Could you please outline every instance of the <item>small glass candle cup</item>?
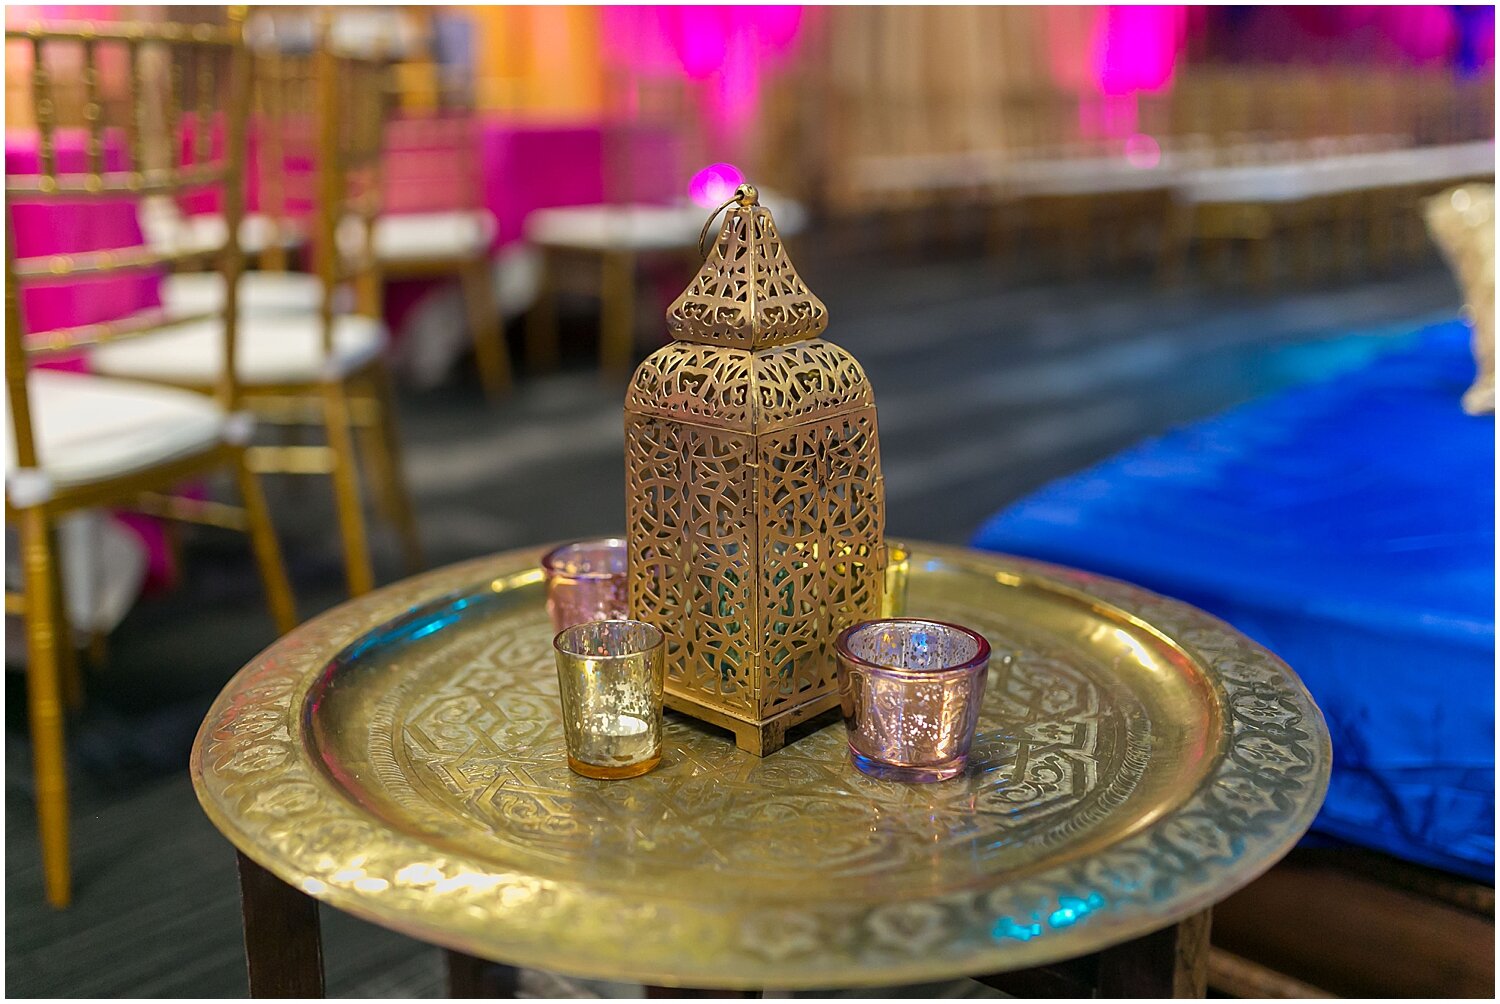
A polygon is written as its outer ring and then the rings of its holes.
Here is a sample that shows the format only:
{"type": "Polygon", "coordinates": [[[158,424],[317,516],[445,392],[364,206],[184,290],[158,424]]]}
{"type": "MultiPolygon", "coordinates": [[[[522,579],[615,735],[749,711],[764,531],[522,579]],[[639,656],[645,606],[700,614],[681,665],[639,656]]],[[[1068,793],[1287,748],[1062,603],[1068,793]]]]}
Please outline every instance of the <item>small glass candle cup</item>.
{"type": "Polygon", "coordinates": [[[548,552],[541,561],[546,580],[547,607],[555,631],[590,621],[620,619],[629,617],[626,542],[620,538],[601,538],[568,543],[548,552]]]}
{"type": "Polygon", "coordinates": [[[578,774],[595,779],[617,779],[637,776],[652,770],[661,760],[664,671],[664,636],[656,626],[641,621],[618,619],[587,622],[563,629],[554,639],[554,643],[569,767],[578,774]]]}
{"type": "Polygon", "coordinates": [[[866,774],[884,780],[912,782],[942,781],[956,776],[965,770],[981,707],[991,650],[985,638],[971,630],[949,623],[913,618],[894,618],[858,623],[843,631],[836,640],[841,702],[854,767],[866,774]]]}
{"type": "Polygon", "coordinates": [[[881,616],[885,618],[898,618],[905,616],[907,591],[910,563],[910,553],[906,545],[901,543],[888,543],[887,548],[887,561],[885,572],[881,616]]]}

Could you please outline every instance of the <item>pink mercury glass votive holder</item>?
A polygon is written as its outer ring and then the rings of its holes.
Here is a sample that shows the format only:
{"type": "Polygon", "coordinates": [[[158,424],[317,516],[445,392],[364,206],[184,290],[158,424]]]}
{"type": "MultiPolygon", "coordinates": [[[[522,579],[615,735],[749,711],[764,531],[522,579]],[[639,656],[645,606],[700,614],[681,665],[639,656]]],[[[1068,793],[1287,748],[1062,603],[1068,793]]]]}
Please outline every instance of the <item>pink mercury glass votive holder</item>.
{"type": "Polygon", "coordinates": [[[863,773],[884,780],[911,782],[943,781],[964,771],[980,713],[991,650],[986,639],[972,630],[943,622],[912,618],[893,618],[857,623],[841,633],[836,641],[842,709],[854,766],[863,773]]]}
{"type": "Polygon", "coordinates": [[[629,617],[626,541],[612,537],[574,542],[560,546],[546,554],[541,562],[546,578],[547,607],[555,631],[592,621],[625,619],[629,617]]]}

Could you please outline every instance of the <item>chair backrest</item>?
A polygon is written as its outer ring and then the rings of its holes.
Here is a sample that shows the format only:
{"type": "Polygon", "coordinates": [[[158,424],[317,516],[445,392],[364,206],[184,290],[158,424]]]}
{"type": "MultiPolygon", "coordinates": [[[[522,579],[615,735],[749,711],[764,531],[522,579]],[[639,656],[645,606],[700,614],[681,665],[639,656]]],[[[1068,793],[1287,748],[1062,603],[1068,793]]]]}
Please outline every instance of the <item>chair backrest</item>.
{"type": "MultiPolygon", "coordinates": [[[[391,58],[379,44],[340,45],[327,11],[285,11],[270,9],[258,12],[249,30],[254,58],[254,114],[251,125],[257,173],[257,206],[279,234],[291,226],[308,234],[313,271],[323,287],[320,311],[324,355],[333,353],[333,328],[338,290],[346,284],[354,285],[358,312],[379,317],[381,278],[373,245],[374,222],[382,208],[382,149],[392,98],[388,84],[391,58]]],[[[285,256],[274,252],[261,257],[267,268],[285,268],[285,256]]]]}
{"type": "Polygon", "coordinates": [[[380,317],[383,279],[374,247],[375,222],[382,210],[385,131],[393,102],[389,87],[390,57],[379,54],[339,52],[325,40],[313,57],[318,109],[317,223],[313,247],[316,269],[322,281],[325,349],[332,350],[331,322],[334,291],[345,282],[354,285],[358,313],[380,317]]]}
{"type": "Polygon", "coordinates": [[[30,101],[36,128],[36,167],[31,171],[6,172],[6,376],[19,466],[35,467],[36,457],[26,385],[27,363],[36,356],[71,352],[205,318],[140,311],[123,319],[27,333],[22,326],[21,288],[40,284],[93,282],[130,273],[142,274],[213,259],[225,278],[227,291],[222,308],[224,367],[217,393],[227,409],[238,401],[234,359],[237,279],[243,265],[239,244],[249,73],[240,9],[231,8],[226,24],[55,23],[6,28],[7,54],[31,57],[30,101]],[[221,189],[227,227],[223,246],[206,253],[202,246],[177,248],[143,246],[27,257],[16,254],[13,210],[17,203],[62,203],[166,197],[215,186],[221,189]],[[109,59],[124,60],[123,94],[106,94],[100,67],[109,59]],[[77,77],[53,73],[55,50],[81,57],[77,77]],[[70,100],[79,121],[61,113],[59,94],[76,92],[81,82],[83,100],[70,100]],[[81,132],[81,149],[60,144],[60,137],[77,138],[81,132]]]}
{"type": "Polygon", "coordinates": [[[480,156],[480,127],[476,118],[463,108],[441,108],[428,111],[402,112],[388,122],[386,141],[385,182],[385,211],[393,213],[426,212],[459,209],[471,210],[485,207],[484,179],[480,156]]]}
{"type": "Polygon", "coordinates": [[[359,144],[376,139],[375,132],[337,133],[328,149],[331,159],[323,158],[325,139],[320,123],[357,114],[385,123],[392,95],[378,102],[376,92],[387,88],[392,61],[415,45],[408,20],[384,10],[283,8],[258,8],[247,24],[246,34],[253,55],[254,79],[249,149],[252,208],[267,225],[267,249],[261,256],[261,267],[280,271],[288,266],[284,237],[301,234],[310,223],[316,232],[325,183],[342,161],[348,171],[365,158],[359,144]],[[326,94],[318,74],[331,73],[326,94]],[[327,51],[333,60],[324,65],[319,55],[327,51]]]}
{"type": "Polygon", "coordinates": [[[385,142],[385,211],[392,213],[482,209],[486,203],[480,152],[480,130],[471,82],[459,66],[448,66],[439,59],[439,18],[427,8],[402,7],[409,36],[398,61],[393,61],[389,81],[395,113],[387,123],[385,142]]]}
{"type": "Polygon", "coordinates": [[[317,191],[318,114],[314,59],[309,55],[290,55],[270,46],[255,48],[248,178],[252,208],[268,227],[259,264],[267,270],[283,271],[288,267],[287,236],[300,233],[316,207],[317,191]]]}

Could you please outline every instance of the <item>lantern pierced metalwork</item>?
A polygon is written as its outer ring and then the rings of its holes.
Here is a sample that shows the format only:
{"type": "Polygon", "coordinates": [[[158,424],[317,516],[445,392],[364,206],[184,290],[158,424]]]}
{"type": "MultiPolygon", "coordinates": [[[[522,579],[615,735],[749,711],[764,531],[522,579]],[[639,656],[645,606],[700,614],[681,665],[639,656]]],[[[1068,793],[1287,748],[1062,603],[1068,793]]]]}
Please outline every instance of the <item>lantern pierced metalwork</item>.
{"type": "Polygon", "coordinates": [[[874,398],[862,368],[847,351],[818,337],[827,326],[827,308],[798,277],[769,214],[749,185],[741,187],[698,274],[666,314],[675,341],[648,356],[632,377],[625,406],[630,604],[633,616],[656,624],[666,634],[666,705],[733,731],[739,746],[762,756],[781,748],[787,728],[838,705],[834,641],[844,626],[880,615],[884,564],[884,496],[874,398]]]}

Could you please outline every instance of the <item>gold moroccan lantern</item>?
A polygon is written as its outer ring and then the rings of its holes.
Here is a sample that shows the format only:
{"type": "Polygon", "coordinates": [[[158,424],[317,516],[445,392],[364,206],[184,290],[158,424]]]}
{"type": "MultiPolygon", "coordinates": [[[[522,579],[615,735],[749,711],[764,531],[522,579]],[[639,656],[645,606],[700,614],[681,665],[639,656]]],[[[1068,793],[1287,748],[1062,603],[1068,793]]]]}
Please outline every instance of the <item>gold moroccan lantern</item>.
{"type": "Polygon", "coordinates": [[[665,705],[734,732],[739,747],[764,756],[782,747],[788,728],[838,704],[834,639],[850,623],[879,616],[884,564],[884,496],[873,395],[861,366],[843,349],[818,337],[826,329],[827,307],[806,288],[787,257],[770,212],[759,205],[755,188],[742,184],[700,272],[666,314],[673,342],[652,354],[633,375],[625,407],[630,600],[633,616],[656,624],[667,636],[665,705]]]}

